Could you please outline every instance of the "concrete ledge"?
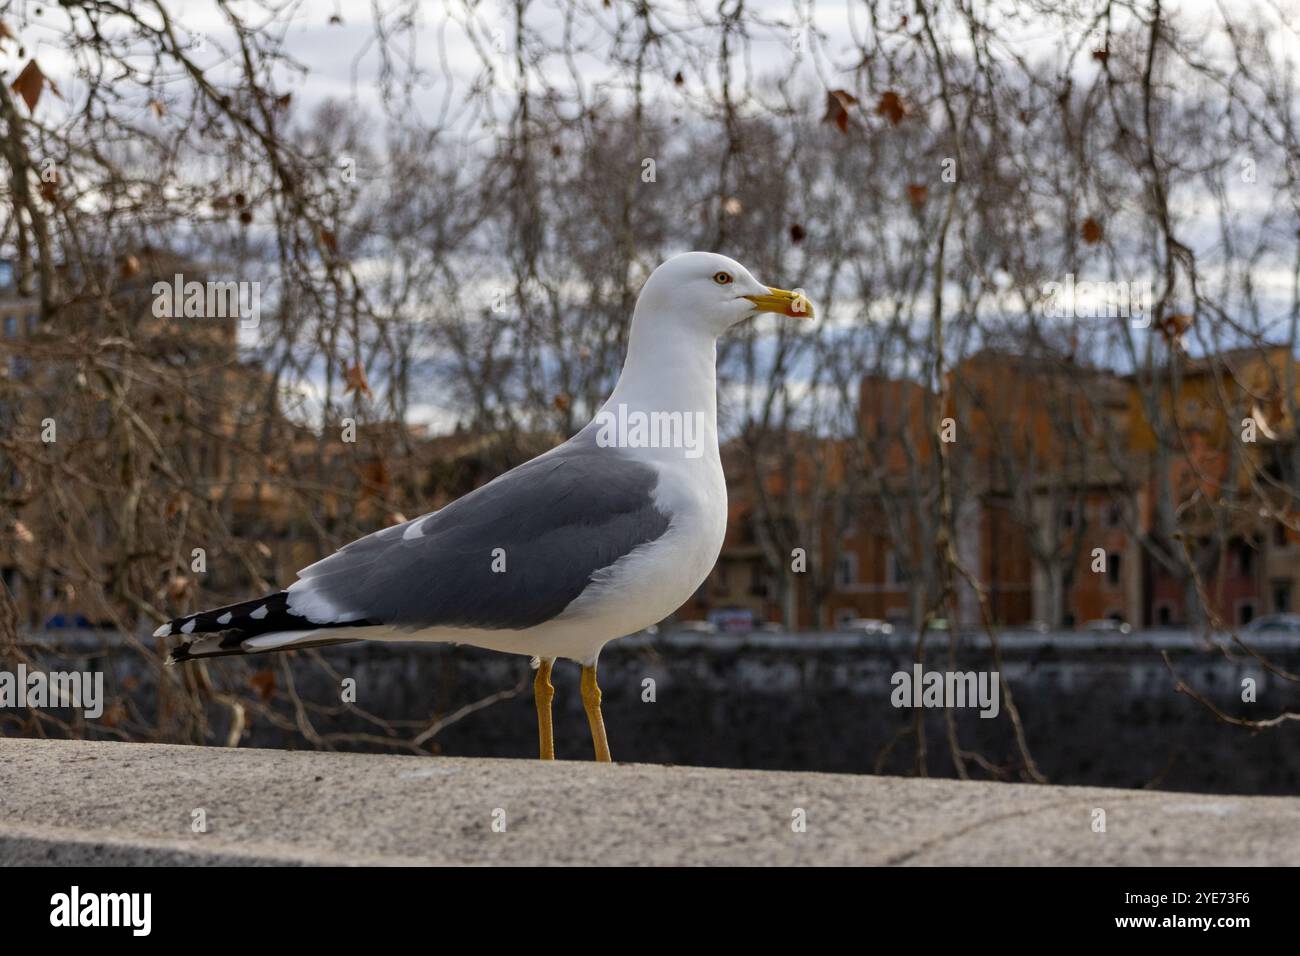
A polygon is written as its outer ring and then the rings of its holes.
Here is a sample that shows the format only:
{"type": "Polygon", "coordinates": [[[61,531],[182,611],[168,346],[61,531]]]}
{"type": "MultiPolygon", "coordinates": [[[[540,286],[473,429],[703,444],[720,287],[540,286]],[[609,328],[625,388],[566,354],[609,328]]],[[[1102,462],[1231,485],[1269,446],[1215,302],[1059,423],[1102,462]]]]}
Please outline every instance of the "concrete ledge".
{"type": "Polygon", "coordinates": [[[287,864],[908,864],[1235,865],[1300,863],[1300,798],[1225,796],[882,777],[629,765],[247,750],[98,742],[0,739],[0,862],[8,864],[282,865],[287,864]],[[193,810],[206,813],[207,833],[192,832],[193,810]],[[807,832],[792,832],[794,809],[806,812],[807,832]],[[1095,809],[1106,812],[1106,833],[1092,832],[1095,809]]]}

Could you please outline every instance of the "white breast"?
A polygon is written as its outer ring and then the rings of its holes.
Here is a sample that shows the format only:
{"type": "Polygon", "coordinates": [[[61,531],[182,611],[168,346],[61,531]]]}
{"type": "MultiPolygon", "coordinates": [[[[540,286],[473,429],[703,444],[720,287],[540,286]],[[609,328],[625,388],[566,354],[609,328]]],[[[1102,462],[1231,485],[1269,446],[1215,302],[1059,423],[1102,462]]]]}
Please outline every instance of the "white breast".
{"type": "Polygon", "coordinates": [[[724,476],[715,451],[696,459],[656,454],[653,463],[661,475],[654,492],[656,507],[671,517],[668,530],[657,539],[637,549],[595,575],[592,585],[561,617],[566,620],[600,621],[599,630],[607,632],[606,640],[633,633],[664,619],[693,597],[716,562],[726,530],[727,502],[724,476]]]}

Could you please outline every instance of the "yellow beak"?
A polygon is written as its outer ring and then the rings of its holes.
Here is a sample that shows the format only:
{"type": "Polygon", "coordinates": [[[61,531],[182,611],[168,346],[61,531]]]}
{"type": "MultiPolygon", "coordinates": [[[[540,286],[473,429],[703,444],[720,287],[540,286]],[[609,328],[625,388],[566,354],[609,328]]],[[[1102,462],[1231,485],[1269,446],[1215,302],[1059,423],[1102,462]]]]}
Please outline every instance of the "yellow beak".
{"type": "Polygon", "coordinates": [[[767,295],[744,296],[754,303],[758,311],[782,314],[789,316],[810,319],[815,318],[814,310],[811,302],[800,292],[795,292],[773,288],[769,288],[767,295]]]}

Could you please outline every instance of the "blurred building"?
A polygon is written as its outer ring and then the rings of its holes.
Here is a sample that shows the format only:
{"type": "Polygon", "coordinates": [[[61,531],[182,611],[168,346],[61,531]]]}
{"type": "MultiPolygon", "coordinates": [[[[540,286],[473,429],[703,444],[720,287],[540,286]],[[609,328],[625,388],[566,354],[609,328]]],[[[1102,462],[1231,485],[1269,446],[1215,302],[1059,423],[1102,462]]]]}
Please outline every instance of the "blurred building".
{"type": "MultiPolygon", "coordinates": [[[[1136,626],[1184,626],[1196,622],[1195,584],[1176,548],[1189,547],[1207,598],[1226,623],[1242,626],[1260,614],[1294,611],[1300,587],[1300,536],[1295,533],[1298,453],[1294,417],[1300,368],[1284,346],[1230,352],[1209,360],[1184,360],[1161,381],[991,349],[974,354],[951,371],[948,400],[955,554],[982,585],[989,613],[1002,626],[1078,627],[1108,621],[1136,626]],[[1170,538],[1169,527],[1183,531],[1184,539],[1170,538]]],[[[940,397],[914,381],[868,377],[860,384],[860,433],[853,442],[821,440],[819,449],[745,473],[746,450],[729,447],[730,524],[719,565],[681,616],[740,627],[771,622],[796,627],[832,627],[863,618],[908,625],[918,620],[935,593],[934,530],[939,488],[931,426],[940,397]],[[824,574],[787,573],[788,549],[773,547],[780,526],[798,529],[817,547],[824,574]],[[815,457],[840,463],[813,476],[807,462],[815,457]],[[815,535],[808,511],[819,508],[825,526],[815,535]],[[802,488],[791,500],[780,493],[793,478],[802,488]]],[[[958,580],[953,604],[958,624],[976,626],[983,618],[978,594],[958,580]]]]}

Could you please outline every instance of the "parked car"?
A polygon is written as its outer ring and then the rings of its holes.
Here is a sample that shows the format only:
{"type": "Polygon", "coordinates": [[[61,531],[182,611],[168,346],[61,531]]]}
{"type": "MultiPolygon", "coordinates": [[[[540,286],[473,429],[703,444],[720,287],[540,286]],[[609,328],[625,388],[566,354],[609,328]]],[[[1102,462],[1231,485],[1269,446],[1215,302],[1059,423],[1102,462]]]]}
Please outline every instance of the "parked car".
{"type": "Polygon", "coordinates": [[[1090,632],[1129,634],[1132,630],[1131,626],[1126,622],[1110,618],[1087,621],[1083,626],[1083,630],[1090,632]]]}
{"type": "Polygon", "coordinates": [[[861,632],[868,634],[880,634],[885,635],[892,634],[895,628],[890,622],[880,619],[858,618],[847,621],[841,626],[841,630],[861,632]]]}
{"type": "Polygon", "coordinates": [[[1271,614],[1254,619],[1244,630],[1251,634],[1293,634],[1300,635],[1300,614],[1271,614]]]}
{"type": "Polygon", "coordinates": [[[675,629],[681,632],[704,634],[716,634],[719,628],[711,622],[703,620],[681,621],[675,629]]]}

